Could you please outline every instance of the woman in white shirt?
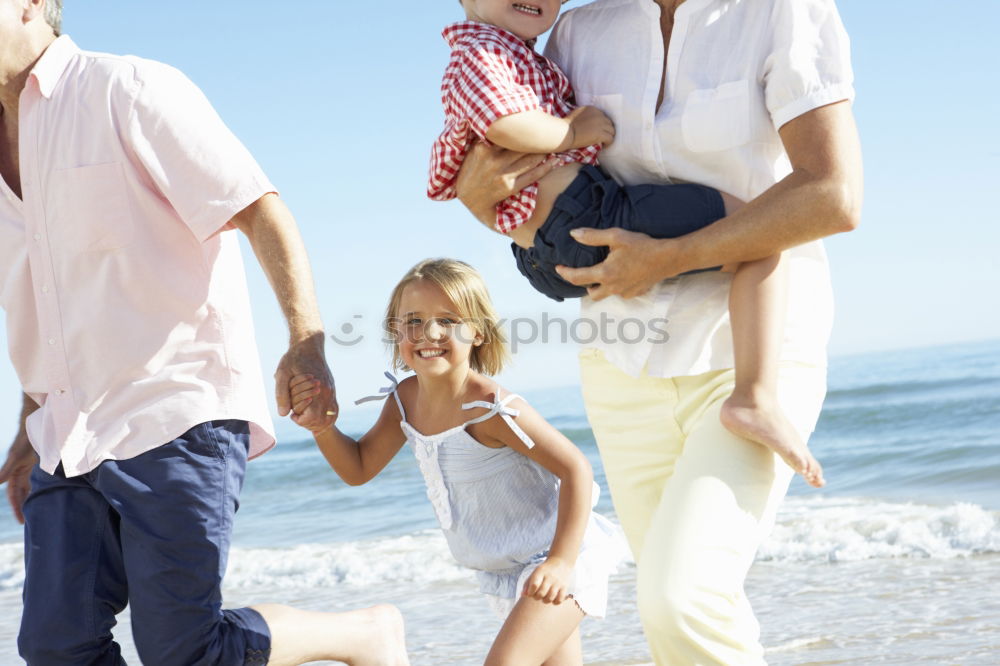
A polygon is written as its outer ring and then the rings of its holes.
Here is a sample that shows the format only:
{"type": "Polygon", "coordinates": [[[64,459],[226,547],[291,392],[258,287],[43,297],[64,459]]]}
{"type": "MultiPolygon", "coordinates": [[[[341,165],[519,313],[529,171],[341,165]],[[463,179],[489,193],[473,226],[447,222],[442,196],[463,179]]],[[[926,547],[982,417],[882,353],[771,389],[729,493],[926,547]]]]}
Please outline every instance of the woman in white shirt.
{"type": "MultiPolygon", "coordinates": [[[[640,614],[656,664],[763,664],[758,625],[743,592],[743,579],[786,491],[793,472],[770,451],[735,437],[719,424],[719,408],[733,389],[732,337],[727,308],[730,274],[684,272],[786,253],[790,288],[779,381],[780,405],[805,440],[814,428],[825,393],[825,350],[832,319],[832,297],[822,237],[857,227],[862,193],[860,150],[850,106],[853,92],[848,39],[832,0],[600,0],[564,14],[550,37],[546,52],[569,76],[579,104],[601,107],[616,124],[616,140],[601,156],[602,167],[623,184],[684,180],[705,184],[740,197],[749,203],[723,220],[682,238],[658,240],[619,229],[586,231],[578,241],[611,247],[608,260],[594,267],[559,271],[572,283],[592,286],[582,304],[583,318],[616,322],[636,319],[647,324],[647,336],[597,340],[580,352],[583,393],[616,509],[636,558],[640,614]]],[[[490,216],[493,204],[536,180],[551,166],[539,158],[478,146],[467,161],[458,184],[460,198],[478,216],[490,216]]]]}

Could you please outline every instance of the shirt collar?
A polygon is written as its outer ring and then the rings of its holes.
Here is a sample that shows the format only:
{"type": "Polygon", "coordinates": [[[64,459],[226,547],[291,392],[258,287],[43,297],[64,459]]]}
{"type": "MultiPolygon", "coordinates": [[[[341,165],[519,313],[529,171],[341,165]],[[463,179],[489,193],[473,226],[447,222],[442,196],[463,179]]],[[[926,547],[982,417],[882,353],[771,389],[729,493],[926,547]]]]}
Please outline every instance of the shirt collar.
{"type": "Polygon", "coordinates": [[[512,33],[490,24],[467,20],[447,25],[442,32],[442,35],[450,47],[454,48],[465,38],[480,35],[490,35],[498,39],[506,46],[514,51],[523,50],[533,51],[532,47],[526,42],[512,33]]]}
{"type": "Polygon", "coordinates": [[[49,45],[31,71],[29,76],[35,79],[43,96],[47,99],[51,97],[68,66],[72,58],[81,51],[68,35],[62,35],[49,45]]]}

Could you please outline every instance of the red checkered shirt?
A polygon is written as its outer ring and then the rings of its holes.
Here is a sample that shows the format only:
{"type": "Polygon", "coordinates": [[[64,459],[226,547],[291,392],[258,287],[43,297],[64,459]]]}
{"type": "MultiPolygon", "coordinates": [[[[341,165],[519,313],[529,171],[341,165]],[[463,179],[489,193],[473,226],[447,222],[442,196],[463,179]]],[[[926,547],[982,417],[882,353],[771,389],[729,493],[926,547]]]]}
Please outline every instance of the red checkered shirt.
{"type": "MultiPolygon", "coordinates": [[[[446,26],[442,34],[452,50],[441,88],[445,117],[445,129],[433,145],[427,196],[436,200],[449,200],[456,196],[454,183],[473,139],[486,140],[487,130],[494,121],[508,115],[538,109],[558,117],[566,117],[574,108],[570,101],[573,95],[568,79],[552,61],[537,53],[518,37],[497,27],[484,23],[465,21],[446,26]]],[[[507,234],[522,224],[532,215],[536,205],[537,187],[535,183],[499,203],[497,207],[496,229],[507,234]]],[[[562,163],[578,162],[596,165],[600,144],[557,154],[562,163]]]]}

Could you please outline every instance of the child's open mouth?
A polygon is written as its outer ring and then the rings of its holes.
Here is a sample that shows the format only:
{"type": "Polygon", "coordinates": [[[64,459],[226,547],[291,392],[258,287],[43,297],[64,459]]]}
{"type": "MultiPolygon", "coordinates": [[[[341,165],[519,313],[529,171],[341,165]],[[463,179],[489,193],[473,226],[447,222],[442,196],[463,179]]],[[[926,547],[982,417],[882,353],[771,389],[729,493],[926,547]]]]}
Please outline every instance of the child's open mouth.
{"type": "Polygon", "coordinates": [[[445,350],[439,349],[426,349],[424,350],[420,350],[417,352],[420,357],[424,359],[430,358],[434,358],[442,356],[445,354],[445,350]]]}
{"type": "Polygon", "coordinates": [[[513,4],[514,9],[520,12],[528,14],[535,16],[540,16],[542,12],[540,8],[529,5],[518,3],[513,4]]]}

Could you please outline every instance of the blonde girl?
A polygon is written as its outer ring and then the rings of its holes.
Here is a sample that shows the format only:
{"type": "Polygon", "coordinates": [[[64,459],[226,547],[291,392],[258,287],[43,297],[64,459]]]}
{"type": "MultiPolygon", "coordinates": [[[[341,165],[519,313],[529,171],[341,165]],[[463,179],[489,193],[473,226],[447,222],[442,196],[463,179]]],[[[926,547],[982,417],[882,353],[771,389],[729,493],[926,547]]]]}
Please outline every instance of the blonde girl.
{"type": "MultiPolygon", "coordinates": [[[[469,264],[449,259],[425,260],[409,270],[392,292],[383,325],[392,347],[393,367],[415,373],[385,390],[389,396],[375,425],[357,441],[333,427],[314,433],[319,448],[338,475],[351,486],[366,483],[377,475],[406,443],[412,448],[427,486],[427,493],[455,559],[476,571],[481,590],[506,619],[487,656],[485,664],[583,664],[578,626],[585,615],[603,617],[606,608],[608,575],[614,570],[622,553],[616,529],[591,510],[598,496],[590,464],[578,448],[519,397],[504,390],[492,378],[508,360],[506,341],[482,278],[469,264]]],[[[293,379],[296,411],[306,408],[316,385],[310,376],[293,379]]]]}

